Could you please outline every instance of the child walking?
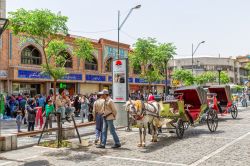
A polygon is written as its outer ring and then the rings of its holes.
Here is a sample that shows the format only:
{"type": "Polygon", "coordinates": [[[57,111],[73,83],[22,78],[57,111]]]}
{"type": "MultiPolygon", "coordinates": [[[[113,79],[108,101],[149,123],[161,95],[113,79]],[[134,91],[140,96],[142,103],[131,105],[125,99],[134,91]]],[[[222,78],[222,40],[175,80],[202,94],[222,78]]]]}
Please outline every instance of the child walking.
{"type": "MultiPolygon", "coordinates": [[[[45,126],[46,124],[45,128],[47,129],[49,128],[47,127],[52,128],[52,119],[53,115],[52,113],[55,109],[51,99],[48,100],[48,104],[46,104],[45,108],[45,112],[43,113],[43,117],[46,116],[47,122],[47,124],[45,120],[45,126]]],[[[51,135],[51,132],[50,133],[51,135]]]]}
{"type": "Polygon", "coordinates": [[[16,121],[17,127],[17,132],[21,132],[22,116],[22,111],[18,110],[20,111],[17,111],[16,121]]]}

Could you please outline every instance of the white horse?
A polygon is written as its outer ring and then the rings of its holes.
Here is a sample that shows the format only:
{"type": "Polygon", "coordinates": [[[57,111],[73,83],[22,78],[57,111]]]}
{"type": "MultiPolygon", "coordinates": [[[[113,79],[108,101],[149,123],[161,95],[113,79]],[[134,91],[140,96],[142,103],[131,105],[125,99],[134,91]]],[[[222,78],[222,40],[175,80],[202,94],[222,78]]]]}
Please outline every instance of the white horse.
{"type": "Polygon", "coordinates": [[[140,100],[130,100],[126,102],[125,106],[125,110],[129,112],[130,116],[136,121],[139,129],[140,142],[138,143],[138,147],[145,147],[146,145],[146,138],[145,140],[146,134],[146,129],[148,126],[149,125],[151,130],[152,136],[151,142],[157,142],[157,128],[160,127],[160,122],[159,115],[160,105],[155,101],[149,103],[145,103],[140,100]]]}

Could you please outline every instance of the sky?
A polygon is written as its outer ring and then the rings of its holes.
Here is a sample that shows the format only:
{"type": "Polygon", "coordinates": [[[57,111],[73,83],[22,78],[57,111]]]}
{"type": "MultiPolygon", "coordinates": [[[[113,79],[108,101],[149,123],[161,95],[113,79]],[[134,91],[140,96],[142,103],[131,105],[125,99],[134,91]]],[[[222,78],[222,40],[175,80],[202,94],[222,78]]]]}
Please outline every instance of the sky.
{"type": "Polygon", "coordinates": [[[140,9],[134,10],[122,28],[120,35],[120,41],[132,45],[136,42],[136,39],[141,38],[153,37],[161,43],[165,43],[172,42],[177,48],[177,53],[176,58],[186,57],[185,58],[191,57],[193,42],[195,48],[200,41],[206,41],[198,49],[193,57],[211,56],[215,57],[220,55],[222,57],[245,55],[250,53],[250,8],[250,0],[7,0],[7,12],[14,11],[19,8],[23,8],[31,10],[38,8],[49,9],[56,13],[60,11],[62,15],[68,16],[68,26],[71,34],[78,35],[94,39],[104,38],[112,40],[117,40],[117,30],[118,10],[121,10],[121,20],[123,20],[131,8],[139,4],[142,5],[140,9]]]}

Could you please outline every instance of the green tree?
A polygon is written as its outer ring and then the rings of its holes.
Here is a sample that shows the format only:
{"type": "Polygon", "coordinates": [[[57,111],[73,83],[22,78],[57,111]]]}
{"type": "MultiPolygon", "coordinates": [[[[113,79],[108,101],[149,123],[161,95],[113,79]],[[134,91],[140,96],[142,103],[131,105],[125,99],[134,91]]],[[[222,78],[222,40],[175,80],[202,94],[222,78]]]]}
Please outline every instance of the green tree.
{"type": "MultiPolygon", "coordinates": [[[[22,40],[26,40],[31,39],[42,48],[42,53],[44,56],[45,62],[42,66],[43,72],[49,75],[53,78],[54,82],[54,92],[56,92],[56,85],[57,81],[67,74],[68,74],[64,66],[67,60],[66,52],[68,48],[64,41],[65,36],[68,34],[68,28],[66,24],[68,19],[67,17],[60,14],[55,14],[50,11],[46,9],[27,10],[23,9],[18,9],[17,11],[9,13],[9,17],[10,23],[9,27],[15,35],[19,35],[22,40]]],[[[86,39],[76,39],[74,42],[74,56],[76,56],[80,59],[84,59],[91,60],[92,58],[93,47],[90,41],[86,39]]],[[[54,97],[57,95],[54,93],[54,97]]]]}
{"type": "Polygon", "coordinates": [[[157,43],[156,39],[151,38],[141,39],[140,37],[134,45],[134,50],[129,55],[130,64],[134,67],[138,67],[138,65],[140,65],[142,69],[142,71],[140,75],[140,77],[148,81],[150,87],[153,82],[160,81],[164,79],[165,74],[164,70],[166,71],[168,61],[177,53],[175,53],[176,47],[171,43],[157,43]]]}
{"type": "Polygon", "coordinates": [[[206,71],[208,72],[205,72],[199,75],[195,76],[195,83],[199,85],[203,85],[203,84],[215,82],[217,77],[216,72],[210,71],[206,71]]]}
{"type": "Polygon", "coordinates": [[[191,71],[183,69],[178,69],[174,70],[172,77],[174,79],[180,81],[182,85],[187,86],[192,85],[194,84],[194,80],[195,80],[191,72],[191,71]]]}
{"type": "MultiPolygon", "coordinates": [[[[230,78],[227,72],[226,71],[222,71],[220,75],[220,80],[222,84],[226,84],[230,82],[230,78]]],[[[218,74],[217,77],[219,77],[218,74]]]]}

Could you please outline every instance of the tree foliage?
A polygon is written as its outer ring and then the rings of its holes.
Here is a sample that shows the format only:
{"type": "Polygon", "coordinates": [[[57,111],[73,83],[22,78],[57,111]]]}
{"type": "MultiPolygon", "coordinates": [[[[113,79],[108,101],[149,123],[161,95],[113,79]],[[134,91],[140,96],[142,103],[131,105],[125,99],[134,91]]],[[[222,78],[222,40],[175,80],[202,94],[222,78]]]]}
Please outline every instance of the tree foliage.
{"type": "MultiPolygon", "coordinates": [[[[222,71],[220,75],[220,80],[222,84],[226,84],[230,82],[230,78],[227,72],[226,71],[222,71]]],[[[217,74],[217,76],[218,76],[218,75],[217,74]]]]}
{"type": "Polygon", "coordinates": [[[195,78],[193,76],[191,72],[191,71],[183,69],[176,69],[175,71],[174,69],[173,76],[172,74],[173,79],[180,81],[182,85],[186,86],[193,85],[194,83],[195,78]]]}
{"type": "Polygon", "coordinates": [[[130,64],[134,67],[138,67],[138,65],[140,65],[142,69],[142,71],[140,75],[140,77],[146,80],[151,84],[152,82],[159,81],[164,79],[165,73],[161,70],[166,68],[167,64],[167,63],[176,53],[175,54],[176,47],[171,43],[159,43],[153,38],[146,38],[141,39],[140,37],[134,45],[134,49],[132,53],[129,54],[129,56],[130,64]]]}
{"type": "Polygon", "coordinates": [[[217,77],[216,73],[211,71],[206,71],[208,72],[205,72],[199,75],[195,76],[195,83],[199,85],[203,85],[203,84],[215,82],[217,77]]]}
{"type": "MultiPolygon", "coordinates": [[[[66,24],[68,19],[67,17],[60,14],[53,14],[50,10],[44,9],[28,10],[22,9],[18,9],[17,11],[9,13],[10,26],[9,27],[15,35],[21,36],[22,40],[32,39],[35,43],[39,45],[42,49],[45,60],[45,62],[42,66],[43,72],[49,74],[54,80],[54,92],[56,88],[56,83],[58,79],[60,79],[67,74],[67,72],[64,66],[68,59],[67,51],[69,46],[65,43],[64,39],[68,32],[68,28],[66,24]]],[[[89,62],[92,58],[93,48],[91,41],[86,39],[80,38],[74,41],[74,48],[73,52],[76,57],[80,59],[89,60],[89,62]]]]}

